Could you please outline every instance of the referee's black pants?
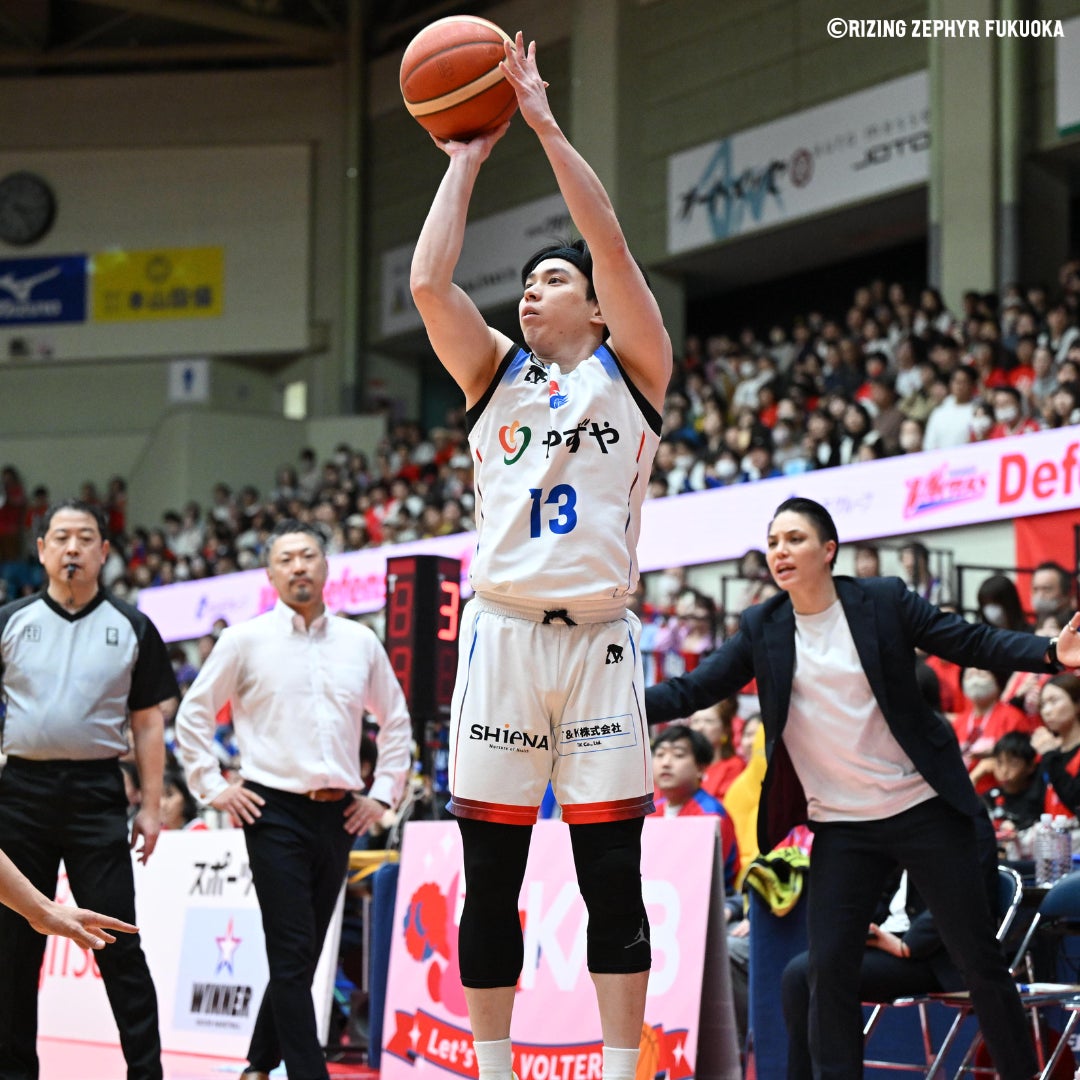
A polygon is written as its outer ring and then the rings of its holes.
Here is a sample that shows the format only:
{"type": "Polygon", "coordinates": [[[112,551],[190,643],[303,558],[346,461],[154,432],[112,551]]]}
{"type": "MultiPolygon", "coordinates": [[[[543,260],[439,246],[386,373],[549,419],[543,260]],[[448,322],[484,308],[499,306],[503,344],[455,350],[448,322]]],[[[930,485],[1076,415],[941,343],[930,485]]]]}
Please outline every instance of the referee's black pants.
{"type": "MultiPolygon", "coordinates": [[[[0,847],[37,888],[50,897],[55,896],[59,863],[62,859],[76,904],[135,923],[134,883],[127,820],[127,801],[117,760],[82,762],[58,761],[36,762],[10,757],[0,777],[0,847]]],[[[0,1080],[38,1080],[39,1070],[36,1050],[38,981],[47,938],[33,931],[22,917],[0,905],[0,1080]]],[[[127,1080],[162,1080],[156,993],[138,935],[117,934],[115,943],[92,955],[99,968],[118,1029],[127,1068],[127,1080]]],[[[74,944],[59,946],[76,950],[74,944]]]]}
{"type": "Polygon", "coordinates": [[[302,795],[284,792],[248,781],[247,786],[266,799],[256,822],[243,828],[266,941],[269,983],[258,1013],[248,1053],[251,1069],[269,1073],[283,1060],[290,1080],[328,1080],[325,1056],[318,1037],[311,987],[326,933],[346,872],[353,838],[343,826],[346,801],[315,802],[302,795]]]}

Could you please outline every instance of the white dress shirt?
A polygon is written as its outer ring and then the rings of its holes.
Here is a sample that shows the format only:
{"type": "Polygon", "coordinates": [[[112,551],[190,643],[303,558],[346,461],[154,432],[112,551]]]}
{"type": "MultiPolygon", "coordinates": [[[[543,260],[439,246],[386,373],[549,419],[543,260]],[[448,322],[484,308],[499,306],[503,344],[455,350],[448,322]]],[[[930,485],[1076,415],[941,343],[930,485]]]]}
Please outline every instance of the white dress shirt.
{"type": "Polygon", "coordinates": [[[307,629],[302,618],[280,600],[271,611],[225,630],[181,704],[175,723],[179,752],[192,792],[208,804],[228,787],[213,748],[217,713],[230,701],[243,778],[286,792],[301,793],[326,788],[361,790],[359,751],[365,712],[371,712],[378,724],[378,762],[369,796],[393,807],[399,801],[411,764],[412,727],[404,696],[381,643],[369,628],[343,618],[320,616],[307,629]]]}

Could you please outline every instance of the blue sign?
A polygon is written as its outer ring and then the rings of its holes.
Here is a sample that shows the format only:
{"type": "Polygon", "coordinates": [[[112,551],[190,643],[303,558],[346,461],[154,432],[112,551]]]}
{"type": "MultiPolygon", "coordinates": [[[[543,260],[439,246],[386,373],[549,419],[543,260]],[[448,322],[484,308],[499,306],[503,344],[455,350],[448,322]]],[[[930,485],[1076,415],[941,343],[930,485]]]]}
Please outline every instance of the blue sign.
{"type": "Polygon", "coordinates": [[[87,307],[87,257],[81,255],[7,259],[0,259],[0,326],[85,322],[87,307]]]}

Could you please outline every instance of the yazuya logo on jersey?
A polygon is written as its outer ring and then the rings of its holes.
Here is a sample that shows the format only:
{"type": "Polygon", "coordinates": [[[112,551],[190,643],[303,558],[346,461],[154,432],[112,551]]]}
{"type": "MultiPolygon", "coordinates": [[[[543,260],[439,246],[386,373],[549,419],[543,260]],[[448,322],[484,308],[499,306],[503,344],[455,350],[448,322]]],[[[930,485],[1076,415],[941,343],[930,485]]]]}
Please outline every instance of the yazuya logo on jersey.
{"type": "Polygon", "coordinates": [[[620,432],[606,420],[601,423],[586,417],[573,427],[560,431],[556,429],[549,429],[544,439],[545,457],[550,457],[550,452],[553,447],[564,446],[569,454],[576,454],[582,445],[582,435],[593,438],[603,454],[609,454],[609,447],[620,442],[620,432]]]}

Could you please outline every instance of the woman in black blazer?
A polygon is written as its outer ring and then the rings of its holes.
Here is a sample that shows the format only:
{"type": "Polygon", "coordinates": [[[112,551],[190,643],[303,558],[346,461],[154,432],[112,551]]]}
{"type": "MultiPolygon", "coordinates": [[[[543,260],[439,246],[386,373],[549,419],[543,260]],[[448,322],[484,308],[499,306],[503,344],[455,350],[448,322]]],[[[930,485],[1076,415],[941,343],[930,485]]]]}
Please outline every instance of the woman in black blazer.
{"type": "Polygon", "coordinates": [[[950,727],[926,705],[915,677],[914,647],[969,667],[1045,672],[1080,664],[1080,615],[1074,616],[1058,641],[968,623],[958,615],[942,612],[894,578],[852,579],[831,574],[839,544],[834,522],[823,505],[795,497],[779,506],[768,529],[768,564],[782,593],[742,613],[739,632],[687,674],[648,689],[645,700],[650,724],[685,717],[757,680],[768,762],[758,817],[759,849],[769,851],[797,824],[809,821],[814,833],[808,908],[810,951],[810,1038],[815,1077],[850,1080],[863,1076],[859,971],[868,924],[888,873],[897,865],[907,869],[964,976],[990,1052],[1003,1080],[1029,1080],[1038,1070],[1020,1001],[995,937],[995,919],[981,887],[975,840],[975,818],[986,813],[974,790],[950,727]]]}

